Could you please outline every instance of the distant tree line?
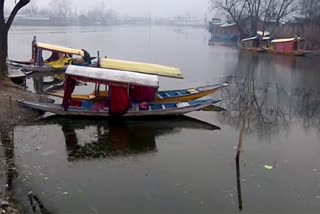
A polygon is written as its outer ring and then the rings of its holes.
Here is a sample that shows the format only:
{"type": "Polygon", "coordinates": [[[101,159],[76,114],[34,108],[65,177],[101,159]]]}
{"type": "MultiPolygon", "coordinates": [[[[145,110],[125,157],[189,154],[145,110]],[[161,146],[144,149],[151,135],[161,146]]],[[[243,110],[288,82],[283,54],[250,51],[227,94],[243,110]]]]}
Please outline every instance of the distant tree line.
{"type": "Polygon", "coordinates": [[[85,17],[89,19],[94,22],[110,20],[116,19],[117,15],[114,10],[106,8],[103,1],[99,2],[94,6],[89,8],[88,10],[79,12],[77,6],[73,5],[71,0],[50,0],[49,4],[49,8],[38,8],[38,0],[32,0],[28,6],[21,10],[21,15],[36,16],[48,16],[54,19],[61,20],[72,19],[76,19],[80,17],[85,17]]]}
{"type": "Polygon", "coordinates": [[[306,22],[309,21],[318,21],[320,24],[320,0],[210,0],[211,4],[211,9],[216,13],[225,17],[228,21],[236,24],[242,37],[256,35],[257,30],[259,29],[263,31],[267,28],[272,34],[281,23],[289,20],[295,17],[306,22]]]}

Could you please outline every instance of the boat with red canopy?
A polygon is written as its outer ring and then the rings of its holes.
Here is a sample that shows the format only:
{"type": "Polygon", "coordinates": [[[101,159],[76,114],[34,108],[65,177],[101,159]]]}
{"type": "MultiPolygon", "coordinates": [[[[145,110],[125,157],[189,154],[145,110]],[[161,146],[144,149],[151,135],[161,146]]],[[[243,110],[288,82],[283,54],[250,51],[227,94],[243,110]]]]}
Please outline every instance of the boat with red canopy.
{"type": "Polygon", "coordinates": [[[62,104],[29,102],[24,100],[17,100],[22,104],[31,108],[60,115],[81,116],[94,116],[105,117],[118,116],[129,117],[152,116],[171,116],[180,115],[205,108],[221,101],[221,99],[217,99],[195,100],[187,102],[152,103],[159,86],[158,76],[154,75],[117,70],[77,66],[70,65],[67,69],[64,87],[64,95],[62,104]],[[84,82],[93,83],[98,87],[105,85],[109,94],[105,100],[95,101],[81,101],[72,99],[72,94],[75,88],[76,81],[80,81],[84,82]]]}
{"type": "Polygon", "coordinates": [[[271,47],[267,50],[272,53],[287,55],[300,56],[302,56],[311,53],[311,51],[304,50],[304,39],[300,37],[291,37],[293,38],[289,38],[275,39],[271,41],[271,47]]]}

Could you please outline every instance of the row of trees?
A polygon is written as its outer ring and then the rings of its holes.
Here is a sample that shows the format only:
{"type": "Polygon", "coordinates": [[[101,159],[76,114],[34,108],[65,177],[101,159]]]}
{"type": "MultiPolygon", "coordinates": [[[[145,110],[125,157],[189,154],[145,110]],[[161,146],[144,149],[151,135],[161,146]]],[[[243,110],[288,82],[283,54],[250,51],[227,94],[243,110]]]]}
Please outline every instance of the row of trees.
{"type": "Polygon", "coordinates": [[[288,20],[294,16],[303,18],[305,20],[320,20],[320,0],[211,0],[211,8],[213,11],[226,17],[228,21],[236,23],[237,26],[242,36],[248,36],[255,35],[258,29],[264,31],[268,26],[268,31],[274,32],[281,22],[288,20]]]}
{"type": "Polygon", "coordinates": [[[259,23],[262,23],[262,29],[264,32],[267,22],[268,24],[272,23],[272,27],[271,31],[273,32],[280,22],[290,14],[298,10],[295,3],[296,0],[211,0],[211,4],[212,10],[221,12],[226,15],[228,20],[234,22],[237,26],[242,36],[248,36],[255,35],[259,27],[259,23]]]}
{"type": "Polygon", "coordinates": [[[94,6],[90,8],[86,11],[79,12],[76,6],[72,4],[72,0],[51,0],[49,3],[50,8],[39,8],[38,0],[32,0],[29,5],[21,10],[21,14],[29,15],[32,16],[43,15],[61,19],[68,18],[75,18],[79,16],[79,15],[83,15],[94,20],[113,19],[116,17],[116,12],[111,9],[106,8],[103,1],[99,2],[94,6]]]}

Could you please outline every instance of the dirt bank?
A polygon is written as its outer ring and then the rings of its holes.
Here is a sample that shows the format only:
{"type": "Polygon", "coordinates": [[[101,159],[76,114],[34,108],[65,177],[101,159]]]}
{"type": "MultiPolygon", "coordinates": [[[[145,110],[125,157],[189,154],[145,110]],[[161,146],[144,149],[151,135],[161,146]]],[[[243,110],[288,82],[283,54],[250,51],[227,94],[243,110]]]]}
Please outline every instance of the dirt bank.
{"type": "Polygon", "coordinates": [[[31,109],[26,108],[15,101],[18,99],[39,100],[40,96],[31,93],[23,90],[24,89],[12,83],[10,80],[6,79],[7,80],[0,80],[0,147],[6,152],[2,153],[5,157],[1,157],[0,165],[1,163],[0,172],[0,184],[2,185],[0,189],[0,213],[4,213],[15,214],[22,213],[18,207],[15,203],[11,193],[3,188],[3,186],[7,186],[9,182],[8,174],[15,168],[11,166],[10,154],[10,150],[13,145],[9,133],[11,133],[14,127],[34,119],[40,116],[40,113],[31,109]]]}
{"type": "Polygon", "coordinates": [[[10,80],[0,81],[0,131],[10,130],[12,128],[17,125],[34,119],[39,117],[39,112],[26,108],[16,102],[17,99],[38,100],[39,100],[40,96],[31,93],[23,90],[24,89],[14,84],[10,80]]]}

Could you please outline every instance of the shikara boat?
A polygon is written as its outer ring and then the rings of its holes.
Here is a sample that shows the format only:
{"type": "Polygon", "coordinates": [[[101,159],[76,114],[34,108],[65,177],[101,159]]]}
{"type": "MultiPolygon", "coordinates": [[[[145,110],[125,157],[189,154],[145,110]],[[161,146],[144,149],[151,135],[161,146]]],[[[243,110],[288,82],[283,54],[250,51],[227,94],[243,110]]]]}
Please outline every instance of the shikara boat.
{"type": "Polygon", "coordinates": [[[83,65],[87,66],[91,65],[91,60],[93,59],[88,52],[82,49],[75,49],[52,45],[51,44],[41,43],[36,41],[36,36],[32,43],[32,56],[31,60],[27,61],[23,61],[7,60],[7,65],[16,68],[21,68],[22,71],[33,71],[37,72],[48,71],[65,71],[69,64],[78,65],[83,65]],[[43,58],[43,51],[51,52],[51,56],[45,60],[43,58]]]}
{"type": "MultiPolygon", "coordinates": [[[[160,91],[156,92],[155,100],[152,101],[152,103],[176,102],[185,102],[195,100],[203,97],[213,93],[229,85],[227,84],[229,83],[224,83],[222,84],[208,85],[206,86],[194,88],[182,89],[174,90],[160,91]]],[[[100,100],[105,99],[108,95],[108,91],[94,91],[90,94],[73,94],[72,97],[73,99],[93,101],[94,100],[100,100]]],[[[58,97],[63,98],[64,94],[62,93],[58,93],[48,92],[49,95],[58,97]]]]}
{"type": "Polygon", "coordinates": [[[158,76],[154,75],[132,72],[110,69],[93,68],[89,67],[75,66],[70,65],[67,69],[66,74],[64,95],[62,105],[57,104],[29,102],[24,100],[18,100],[18,102],[31,108],[60,115],[69,116],[85,116],[108,117],[118,116],[127,117],[134,117],[173,116],[182,115],[187,113],[205,108],[221,101],[220,99],[216,99],[198,100],[186,102],[158,103],[151,103],[155,98],[155,91],[159,86],[158,76]],[[73,100],[71,95],[75,87],[76,81],[88,82],[107,85],[109,88],[109,95],[106,99],[99,102],[77,101],[73,100]]]}
{"type": "Polygon", "coordinates": [[[308,51],[304,50],[303,45],[304,47],[304,39],[300,37],[295,37],[291,38],[275,39],[271,41],[271,47],[267,49],[268,52],[276,54],[290,55],[295,56],[302,56],[311,53],[311,51],[308,51]]]}
{"type": "Polygon", "coordinates": [[[255,52],[265,52],[266,50],[266,49],[262,47],[260,43],[261,43],[261,38],[257,37],[259,36],[254,36],[254,37],[243,39],[240,41],[239,48],[241,49],[250,51],[255,52]]]}

